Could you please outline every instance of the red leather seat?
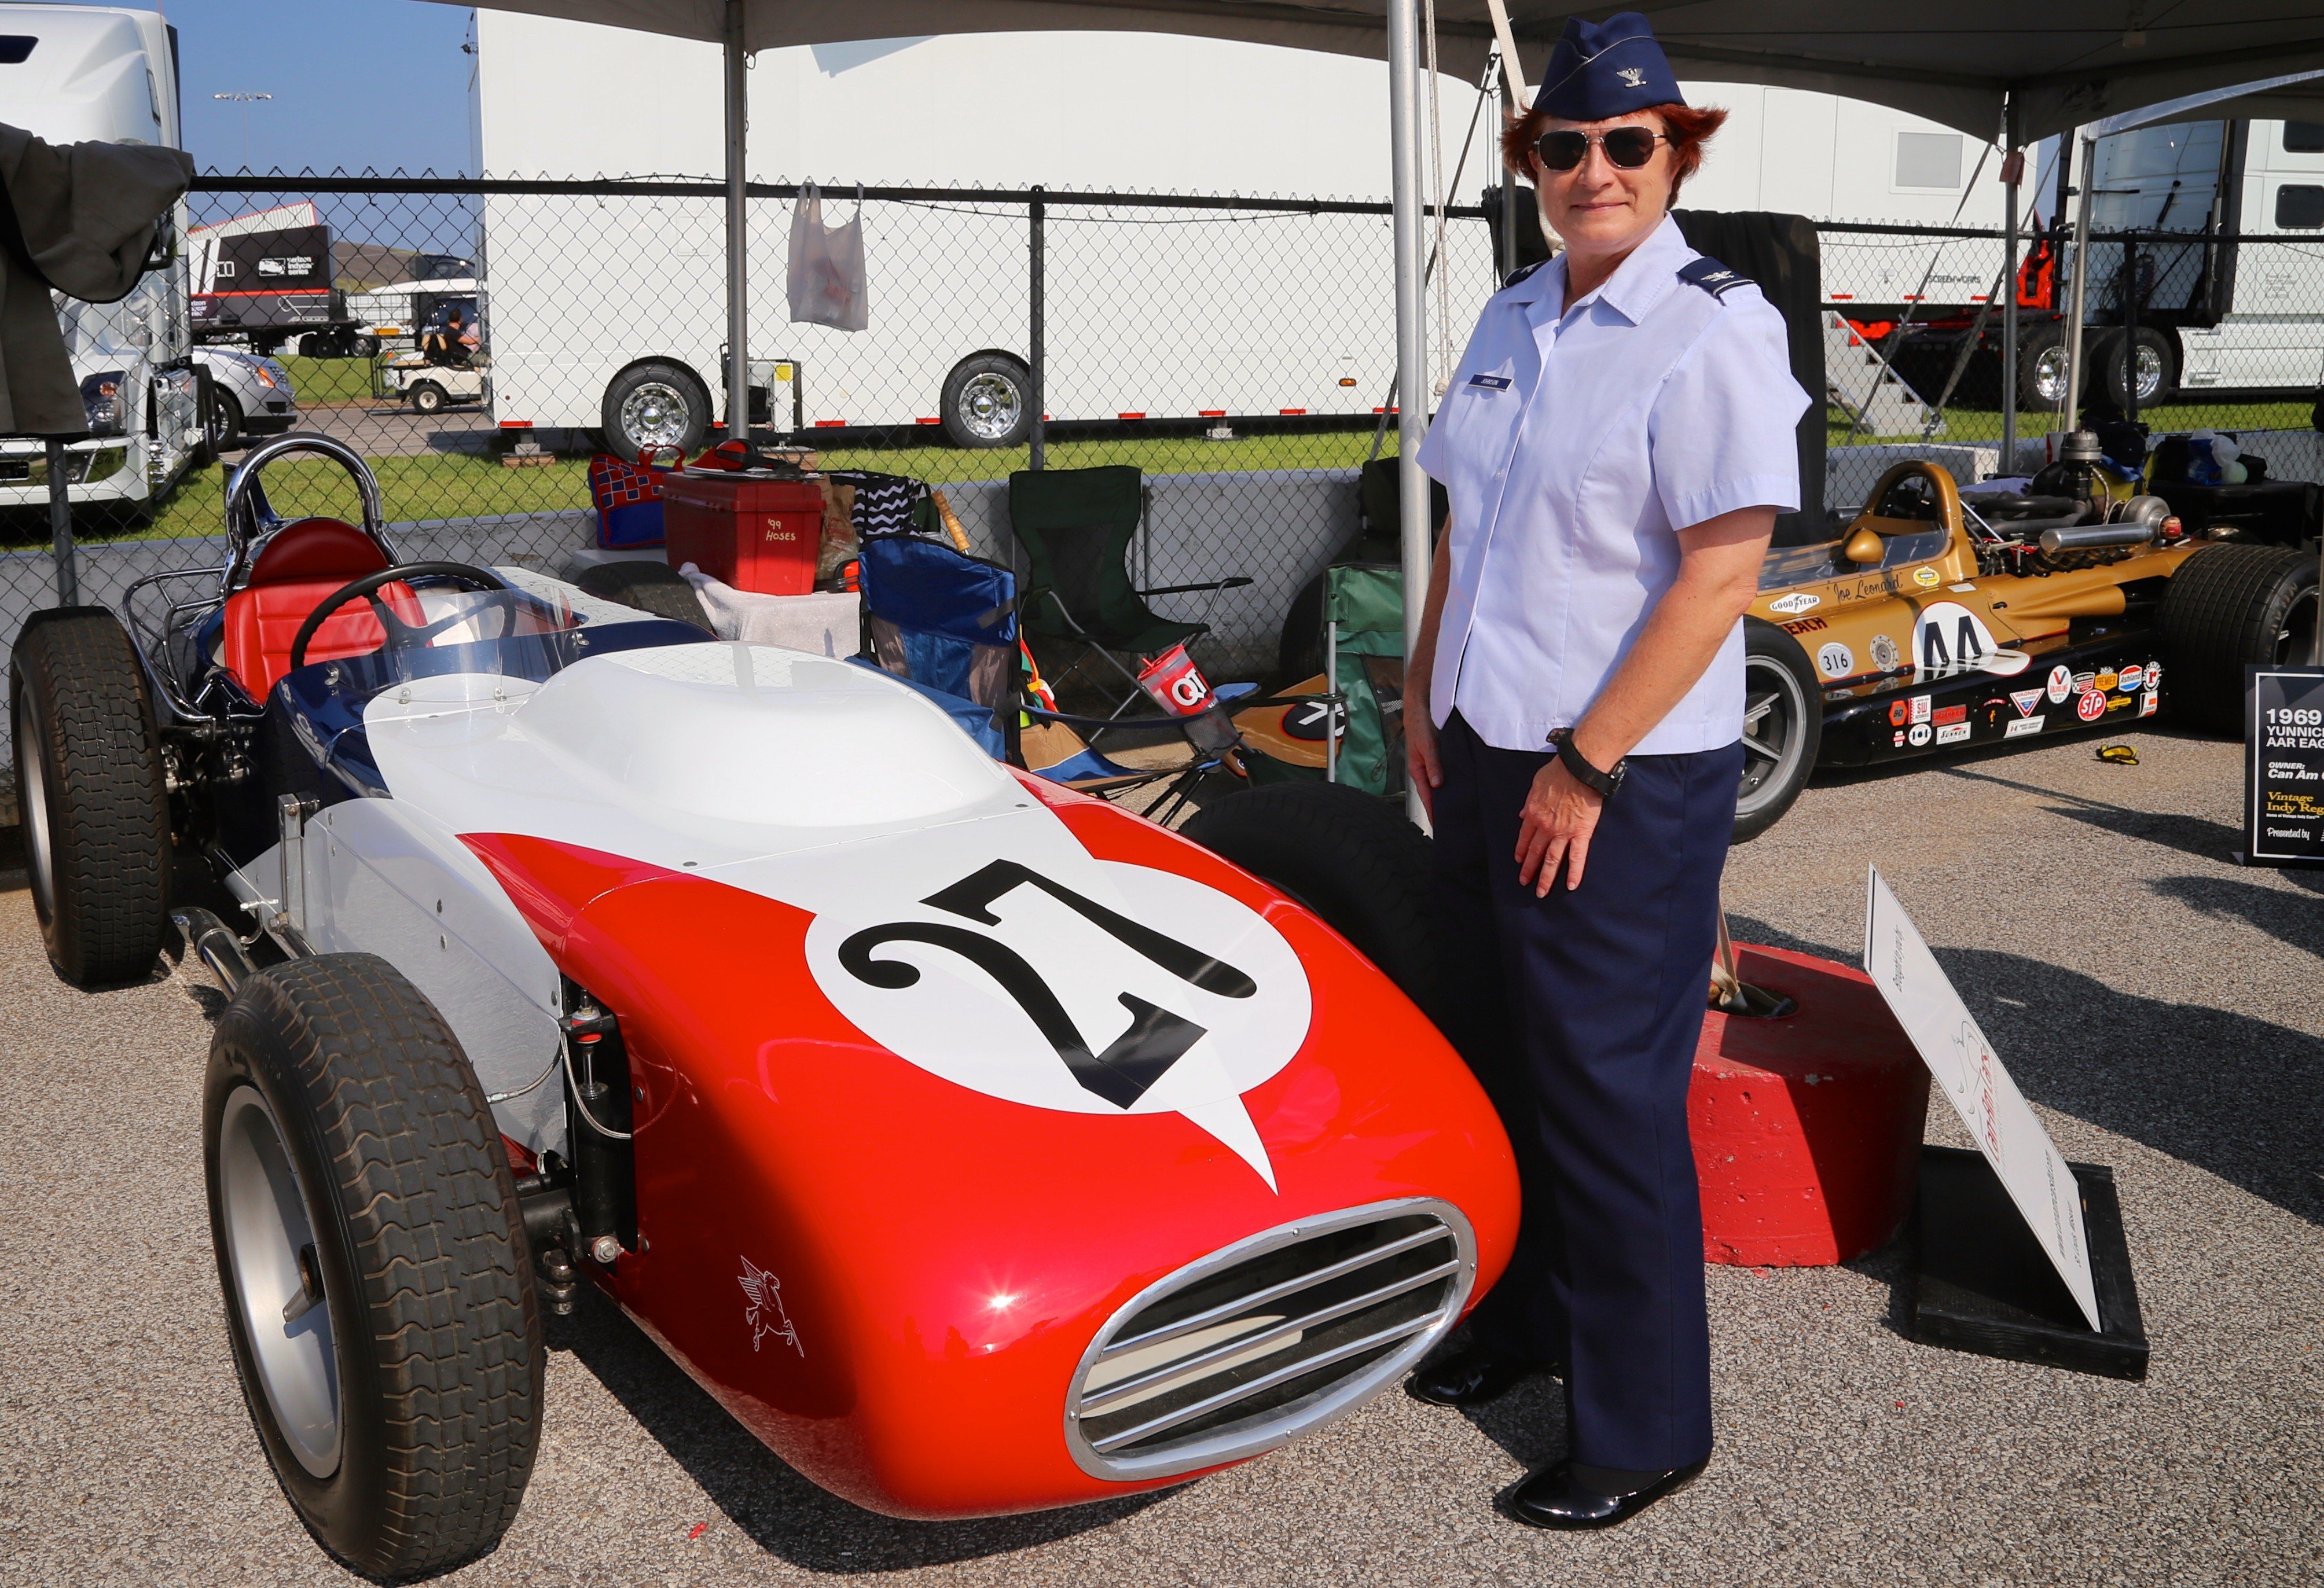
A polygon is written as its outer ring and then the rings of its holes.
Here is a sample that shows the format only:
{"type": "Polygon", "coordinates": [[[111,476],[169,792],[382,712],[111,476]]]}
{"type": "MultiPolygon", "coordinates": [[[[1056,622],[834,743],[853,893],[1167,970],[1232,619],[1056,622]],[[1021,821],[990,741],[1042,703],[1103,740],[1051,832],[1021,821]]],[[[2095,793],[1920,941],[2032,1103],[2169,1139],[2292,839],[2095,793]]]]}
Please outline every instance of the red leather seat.
{"type": "MultiPolygon", "coordinates": [[[[222,662],[255,700],[263,701],[290,668],[290,649],[300,626],[324,599],[352,581],[390,565],[377,546],[362,530],[336,519],[309,518],[288,524],[274,535],[256,559],[246,584],[227,597],[223,614],[222,662]]],[[[366,601],[355,601],[342,607],[321,625],[309,645],[306,660],[314,663],[376,651],[386,637],[366,601]]],[[[411,588],[398,581],[379,592],[401,620],[416,625],[422,621],[421,610],[411,588]]]]}

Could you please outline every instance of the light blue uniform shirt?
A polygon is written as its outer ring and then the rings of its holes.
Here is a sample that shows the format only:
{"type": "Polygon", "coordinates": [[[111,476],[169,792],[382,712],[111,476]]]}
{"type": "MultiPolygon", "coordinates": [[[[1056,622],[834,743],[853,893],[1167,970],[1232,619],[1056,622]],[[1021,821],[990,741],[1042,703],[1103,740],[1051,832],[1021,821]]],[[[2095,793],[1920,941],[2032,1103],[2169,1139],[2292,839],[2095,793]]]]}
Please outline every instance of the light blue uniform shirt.
{"type": "MultiPolygon", "coordinates": [[[[1677,531],[1740,508],[1799,506],[1795,427],[1810,399],[1790,374],[1784,322],[1752,283],[1729,284],[1716,296],[1678,274],[1699,258],[1668,216],[1605,282],[1562,314],[1567,271],[1560,256],[1489,300],[1417,456],[1422,468],[1447,487],[1451,510],[1450,587],[1443,610],[1429,707],[1440,727],[1456,708],[1488,745],[1539,751],[1553,730],[1577,723],[1607,684],[1679,570],[1677,531]]],[[[1719,748],[1741,738],[1744,695],[1743,644],[1739,621],[1701,680],[1631,753],[1675,754],[1719,748]]]]}

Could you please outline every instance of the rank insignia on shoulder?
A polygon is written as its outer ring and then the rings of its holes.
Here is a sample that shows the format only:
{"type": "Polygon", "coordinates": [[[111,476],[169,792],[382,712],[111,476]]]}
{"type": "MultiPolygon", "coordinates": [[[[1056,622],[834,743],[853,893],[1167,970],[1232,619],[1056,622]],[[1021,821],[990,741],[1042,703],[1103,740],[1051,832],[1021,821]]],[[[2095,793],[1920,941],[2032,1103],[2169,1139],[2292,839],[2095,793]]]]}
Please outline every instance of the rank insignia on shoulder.
{"type": "Polygon", "coordinates": [[[1515,286],[1525,280],[1550,262],[1545,259],[1521,267],[1507,275],[1500,284],[1503,290],[1515,286]]]}
{"type": "Polygon", "coordinates": [[[1681,280],[1709,293],[1717,299],[1736,287],[1757,284],[1748,278],[1706,256],[1696,259],[1676,271],[1681,280]]]}

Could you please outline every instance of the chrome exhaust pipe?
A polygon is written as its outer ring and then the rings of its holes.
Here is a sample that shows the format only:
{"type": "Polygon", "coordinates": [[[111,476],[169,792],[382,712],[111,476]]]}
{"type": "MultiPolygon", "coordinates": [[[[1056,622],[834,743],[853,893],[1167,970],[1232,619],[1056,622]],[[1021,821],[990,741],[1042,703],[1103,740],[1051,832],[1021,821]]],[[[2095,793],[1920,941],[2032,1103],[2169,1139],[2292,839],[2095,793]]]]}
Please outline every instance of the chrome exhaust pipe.
{"type": "Polygon", "coordinates": [[[257,969],[238,939],[213,912],[198,907],[187,907],[172,912],[171,919],[184,939],[188,951],[195,955],[231,996],[257,969]]]}

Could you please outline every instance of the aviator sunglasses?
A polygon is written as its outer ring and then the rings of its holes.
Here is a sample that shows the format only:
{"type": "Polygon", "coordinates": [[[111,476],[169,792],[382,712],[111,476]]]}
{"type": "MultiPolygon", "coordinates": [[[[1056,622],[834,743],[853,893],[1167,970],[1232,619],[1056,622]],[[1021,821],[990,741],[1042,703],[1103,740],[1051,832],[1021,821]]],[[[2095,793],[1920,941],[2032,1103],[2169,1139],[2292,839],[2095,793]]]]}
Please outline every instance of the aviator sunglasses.
{"type": "Polygon", "coordinates": [[[1651,160],[1655,143],[1667,141],[1666,135],[1643,126],[1623,126],[1599,134],[1573,131],[1553,131],[1541,135],[1535,148],[1545,169],[1560,173],[1576,170],[1584,160],[1591,143],[1600,144],[1609,161],[1617,168],[1630,170],[1641,169],[1651,160]]]}

